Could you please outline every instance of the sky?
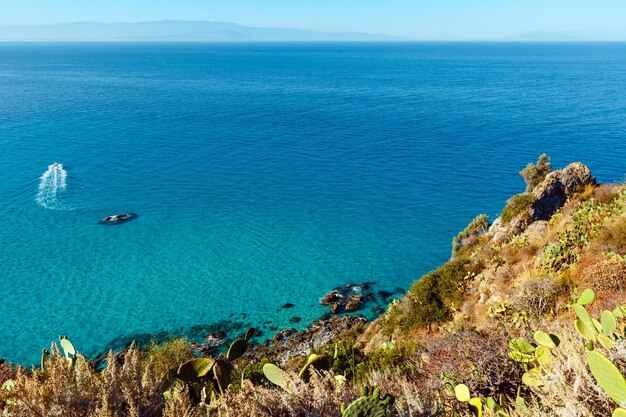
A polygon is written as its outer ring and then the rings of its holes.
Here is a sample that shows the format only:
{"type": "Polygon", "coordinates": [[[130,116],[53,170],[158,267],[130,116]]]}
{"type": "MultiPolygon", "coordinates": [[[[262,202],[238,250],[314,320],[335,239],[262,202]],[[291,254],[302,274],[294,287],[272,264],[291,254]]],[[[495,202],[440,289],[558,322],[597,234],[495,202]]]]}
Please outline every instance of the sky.
{"type": "Polygon", "coordinates": [[[626,40],[626,0],[321,0],[88,0],[0,0],[0,24],[44,24],[81,21],[116,22],[131,22],[161,20],[202,20],[231,22],[243,25],[307,29],[336,32],[367,32],[421,40],[493,40],[511,38],[530,32],[549,32],[548,36],[560,36],[610,40],[626,40]]]}

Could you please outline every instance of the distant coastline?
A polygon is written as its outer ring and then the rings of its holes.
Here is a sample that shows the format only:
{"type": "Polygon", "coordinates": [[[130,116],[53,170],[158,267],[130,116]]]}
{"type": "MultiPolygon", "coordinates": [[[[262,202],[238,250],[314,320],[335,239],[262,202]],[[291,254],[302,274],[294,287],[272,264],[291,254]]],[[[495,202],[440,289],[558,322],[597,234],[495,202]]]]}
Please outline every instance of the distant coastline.
{"type": "Polygon", "coordinates": [[[89,21],[34,25],[0,25],[0,43],[11,42],[434,42],[504,42],[624,42],[626,39],[617,39],[614,34],[608,33],[577,32],[573,31],[555,32],[536,30],[489,39],[410,38],[377,33],[355,32],[330,32],[293,28],[247,26],[228,22],[167,20],[138,22],[93,22],[89,21]]]}
{"type": "Polygon", "coordinates": [[[223,22],[162,20],[158,21],[130,23],[122,22],[117,23],[79,22],[44,25],[0,25],[0,41],[63,42],[81,41],[86,42],[176,42],[235,42],[258,41],[384,41],[403,40],[401,38],[378,34],[351,32],[327,32],[286,28],[252,27],[223,22]]]}

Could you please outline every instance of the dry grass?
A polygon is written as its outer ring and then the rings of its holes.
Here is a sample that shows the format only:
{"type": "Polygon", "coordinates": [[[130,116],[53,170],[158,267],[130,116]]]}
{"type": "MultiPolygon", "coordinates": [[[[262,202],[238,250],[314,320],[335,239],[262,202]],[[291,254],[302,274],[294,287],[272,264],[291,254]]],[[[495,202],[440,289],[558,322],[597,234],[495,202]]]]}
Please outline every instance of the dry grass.
{"type": "Polygon", "coordinates": [[[51,358],[47,361],[46,371],[36,370],[29,372],[19,368],[12,389],[0,391],[0,403],[10,403],[5,406],[5,414],[12,416],[62,416],[73,417],[92,416],[96,417],[129,416],[135,417],[142,416],[161,416],[162,400],[156,393],[158,379],[147,377],[142,370],[140,353],[135,347],[128,350],[121,366],[110,356],[110,365],[100,373],[95,371],[83,357],[79,356],[74,367],[69,366],[66,358],[61,355],[58,349],[53,345],[51,358]]]}
{"type": "Polygon", "coordinates": [[[558,302],[561,297],[565,295],[563,286],[556,278],[549,276],[540,276],[523,280],[519,283],[511,300],[512,305],[518,310],[525,311],[531,315],[539,317],[541,315],[556,311],[558,302]]]}
{"type": "Polygon", "coordinates": [[[613,220],[607,227],[602,228],[594,242],[592,249],[601,253],[611,252],[623,255],[626,255],[626,215],[623,215],[613,220]]]}
{"type": "Polygon", "coordinates": [[[597,292],[604,293],[613,293],[611,292],[626,290],[626,263],[620,260],[603,257],[596,257],[596,262],[589,264],[578,265],[577,276],[582,287],[593,287],[597,292]]]}
{"type": "Polygon", "coordinates": [[[206,408],[206,416],[212,415],[224,417],[257,416],[288,417],[305,417],[315,414],[322,416],[330,416],[337,415],[342,402],[348,403],[359,395],[350,386],[337,384],[332,373],[326,373],[323,375],[315,374],[307,384],[294,374],[290,375],[289,391],[274,387],[256,386],[246,380],[242,389],[236,392],[231,391],[217,401],[206,408]]]}

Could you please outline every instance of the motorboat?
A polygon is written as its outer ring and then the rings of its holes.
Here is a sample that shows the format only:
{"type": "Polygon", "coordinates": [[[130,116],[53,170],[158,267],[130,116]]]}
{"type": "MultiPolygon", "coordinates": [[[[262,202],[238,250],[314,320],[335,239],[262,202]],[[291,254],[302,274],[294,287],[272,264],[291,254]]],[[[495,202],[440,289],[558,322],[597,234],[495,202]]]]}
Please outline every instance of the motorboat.
{"type": "Polygon", "coordinates": [[[101,219],[100,223],[105,224],[111,225],[115,224],[119,224],[132,220],[137,217],[137,215],[133,213],[121,213],[123,214],[118,214],[107,216],[101,219]]]}

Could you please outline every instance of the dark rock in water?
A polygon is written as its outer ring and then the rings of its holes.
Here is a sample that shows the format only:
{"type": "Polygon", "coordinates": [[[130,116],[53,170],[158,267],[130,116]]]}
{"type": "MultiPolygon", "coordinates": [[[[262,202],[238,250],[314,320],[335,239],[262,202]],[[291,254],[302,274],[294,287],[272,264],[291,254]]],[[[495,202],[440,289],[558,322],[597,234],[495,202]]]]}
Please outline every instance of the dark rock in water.
{"type": "MultiPolygon", "coordinates": [[[[108,359],[108,351],[100,354],[95,358],[93,359],[92,363],[93,367],[97,370],[104,369],[108,364],[109,366],[108,359]]],[[[113,362],[119,366],[121,366],[124,364],[126,356],[132,344],[119,351],[115,352],[111,351],[113,356],[113,362]]]]}
{"type": "Polygon", "coordinates": [[[217,347],[225,343],[223,339],[226,335],[222,332],[215,332],[217,333],[212,333],[205,336],[204,340],[204,344],[209,347],[217,347]]]}
{"type": "Polygon", "coordinates": [[[332,314],[337,314],[345,312],[353,312],[363,308],[367,301],[373,301],[374,298],[370,290],[371,283],[357,284],[349,283],[335,289],[326,294],[319,302],[323,305],[329,306],[332,314]]]}
{"type": "Polygon", "coordinates": [[[293,308],[295,305],[291,303],[286,303],[281,307],[284,309],[286,309],[293,308]]]}
{"type": "Polygon", "coordinates": [[[272,341],[272,342],[276,342],[281,341],[286,339],[293,334],[296,333],[296,329],[284,329],[279,332],[275,335],[273,336],[272,341]]]}
{"type": "Polygon", "coordinates": [[[332,304],[338,303],[342,302],[344,297],[342,293],[341,293],[337,290],[333,290],[325,295],[320,301],[322,305],[332,306],[332,304]]]}
{"type": "Polygon", "coordinates": [[[217,352],[218,351],[217,346],[212,346],[206,343],[190,342],[190,346],[193,352],[197,355],[205,357],[211,356],[217,352]]]}
{"type": "Polygon", "coordinates": [[[378,293],[378,295],[384,299],[391,297],[394,293],[395,292],[392,292],[384,290],[379,290],[378,293]]]}
{"type": "Polygon", "coordinates": [[[379,306],[377,306],[373,308],[373,312],[377,314],[382,314],[384,311],[384,309],[379,306]]]}
{"type": "Polygon", "coordinates": [[[400,294],[404,294],[406,291],[405,289],[398,287],[397,287],[394,289],[396,293],[400,294]]]}
{"type": "Polygon", "coordinates": [[[362,306],[364,302],[365,298],[363,295],[357,294],[351,294],[347,299],[347,301],[344,306],[344,310],[347,312],[353,312],[359,310],[362,306]]]}
{"type": "Polygon", "coordinates": [[[297,323],[301,321],[302,320],[301,317],[295,316],[290,319],[290,321],[293,323],[297,323]]]}

